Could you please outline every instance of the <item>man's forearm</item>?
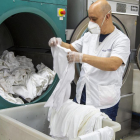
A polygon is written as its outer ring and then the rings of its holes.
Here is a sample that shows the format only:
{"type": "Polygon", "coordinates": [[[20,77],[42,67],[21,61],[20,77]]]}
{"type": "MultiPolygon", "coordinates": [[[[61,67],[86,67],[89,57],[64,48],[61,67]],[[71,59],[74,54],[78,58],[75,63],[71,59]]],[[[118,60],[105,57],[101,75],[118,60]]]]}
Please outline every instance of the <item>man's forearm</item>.
{"type": "Polygon", "coordinates": [[[119,58],[115,57],[111,57],[107,58],[94,56],[83,54],[83,60],[81,60],[85,63],[87,63],[99,69],[106,71],[114,71],[118,69],[122,63],[122,60],[119,58]]]}
{"type": "Polygon", "coordinates": [[[67,49],[70,49],[72,51],[76,51],[77,53],[77,50],[70,44],[63,42],[62,41],[61,46],[67,49]]]}

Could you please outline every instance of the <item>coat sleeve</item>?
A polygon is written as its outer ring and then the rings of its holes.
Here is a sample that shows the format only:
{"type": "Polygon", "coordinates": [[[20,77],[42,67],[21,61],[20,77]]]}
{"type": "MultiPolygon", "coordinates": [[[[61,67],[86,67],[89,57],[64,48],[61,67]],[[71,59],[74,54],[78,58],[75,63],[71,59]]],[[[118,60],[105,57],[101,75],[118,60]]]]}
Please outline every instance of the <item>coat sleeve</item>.
{"type": "Polygon", "coordinates": [[[83,42],[85,35],[79,39],[75,41],[71,44],[77,51],[82,53],[83,43],[83,42]]]}
{"type": "Polygon", "coordinates": [[[124,64],[126,64],[128,60],[130,53],[130,42],[129,38],[125,37],[120,37],[120,38],[116,40],[113,46],[113,47],[112,51],[111,56],[113,56],[121,58],[124,64]]]}

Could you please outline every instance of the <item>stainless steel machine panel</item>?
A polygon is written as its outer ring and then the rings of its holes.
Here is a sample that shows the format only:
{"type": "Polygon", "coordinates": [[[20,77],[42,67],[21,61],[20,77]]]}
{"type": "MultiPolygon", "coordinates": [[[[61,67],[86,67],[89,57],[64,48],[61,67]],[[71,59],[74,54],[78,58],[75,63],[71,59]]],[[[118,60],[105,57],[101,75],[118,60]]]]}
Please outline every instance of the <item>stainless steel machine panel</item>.
{"type": "Polygon", "coordinates": [[[134,4],[139,4],[139,0],[108,0],[111,1],[122,2],[134,4]]]}
{"type": "MultiPolygon", "coordinates": [[[[120,2],[116,1],[112,1],[108,0],[108,2],[111,6],[112,13],[114,13],[126,15],[139,15],[139,5],[130,3],[123,3],[121,0],[120,2]]],[[[98,0],[88,0],[87,3],[87,9],[89,9],[90,5],[96,1],[98,0]]]]}

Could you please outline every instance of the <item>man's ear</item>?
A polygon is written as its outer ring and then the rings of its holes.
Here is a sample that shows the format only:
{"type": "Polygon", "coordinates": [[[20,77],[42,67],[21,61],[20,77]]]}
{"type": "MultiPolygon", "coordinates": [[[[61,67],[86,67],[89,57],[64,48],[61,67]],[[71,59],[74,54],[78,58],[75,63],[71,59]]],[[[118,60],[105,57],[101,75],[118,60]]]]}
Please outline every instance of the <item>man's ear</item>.
{"type": "Polygon", "coordinates": [[[109,20],[111,15],[109,14],[106,15],[106,20],[109,20]]]}

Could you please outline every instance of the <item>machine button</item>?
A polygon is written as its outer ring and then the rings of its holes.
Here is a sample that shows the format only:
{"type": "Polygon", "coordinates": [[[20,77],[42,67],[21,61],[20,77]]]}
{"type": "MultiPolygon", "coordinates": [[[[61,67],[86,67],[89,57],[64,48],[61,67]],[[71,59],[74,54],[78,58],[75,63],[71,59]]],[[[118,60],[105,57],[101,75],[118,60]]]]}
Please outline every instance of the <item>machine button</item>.
{"type": "Polygon", "coordinates": [[[63,16],[64,15],[66,14],[66,11],[64,10],[60,12],[63,16]]]}
{"type": "Polygon", "coordinates": [[[58,16],[61,17],[65,17],[66,13],[65,9],[58,9],[58,16]]]}

